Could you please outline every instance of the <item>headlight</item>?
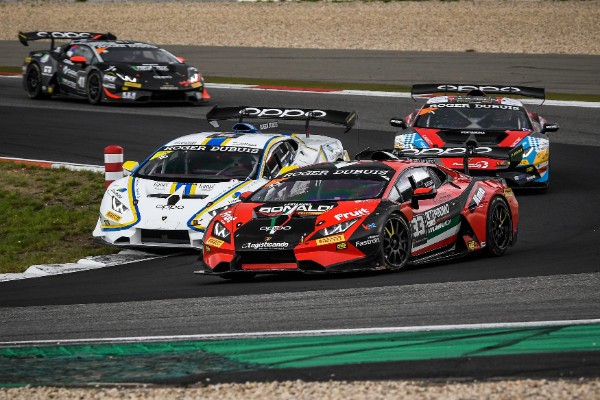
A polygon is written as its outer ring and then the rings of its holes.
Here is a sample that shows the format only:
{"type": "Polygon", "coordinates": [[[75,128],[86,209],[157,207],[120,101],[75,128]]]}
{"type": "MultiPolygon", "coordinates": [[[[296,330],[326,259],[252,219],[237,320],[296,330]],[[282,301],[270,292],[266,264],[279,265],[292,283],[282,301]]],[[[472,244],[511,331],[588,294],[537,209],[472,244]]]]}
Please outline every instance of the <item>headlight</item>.
{"type": "Polygon", "coordinates": [[[214,224],[213,228],[212,235],[216,237],[220,238],[227,242],[229,242],[230,232],[223,224],[218,221],[214,224]]]}
{"type": "Polygon", "coordinates": [[[211,218],[216,216],[218,214],[232,206],[234,204],[228,204],[228,205],[213,209],[207,212],[211,218]]]}
{"type": "Polygon", "coordinates": [[[128,211],[128,208],[119,200],[115,197],[111,195],[112,200],[111,202],[111,206],[114,211],[118,213],[123,214],[128,211]]]}
{"type": "Polygon", "coordinates": [[[128,82],[136,82],[137,79],[134,76],[133,78],[127,75],[122,74],[118,73],[115,74],[122,80],[128,82]]]}
{"type": "Polygon", "coordinates": [[[347,230],[359,220],[361,218],[357,218],[351,220],[345,221],[321,230],[317,233],[324,237],[345,232],[347,230]]]}

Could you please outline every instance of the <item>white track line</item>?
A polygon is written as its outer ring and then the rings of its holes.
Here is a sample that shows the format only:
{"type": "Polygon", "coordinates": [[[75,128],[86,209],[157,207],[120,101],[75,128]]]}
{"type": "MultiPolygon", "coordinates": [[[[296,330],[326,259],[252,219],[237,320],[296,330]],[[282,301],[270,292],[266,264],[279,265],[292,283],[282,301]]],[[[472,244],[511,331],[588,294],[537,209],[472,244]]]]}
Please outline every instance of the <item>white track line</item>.
{"type": "Polygon", "coordinates": [[[524,328],[553,327],[600,324],[600,319],[584,319],[580,320],[539,321],[531,322],[493,323],[452,325],[439,325],[423,326],[366,328],[283,331],[211,334],[185,335],[151,336],[119,337],[113,338],[58,339],[42,340],[0,342],[0,347],[47,345],[71,345],[89,343],[132,343],[178,341],[186,341],[190,340],[199,341],[233,339],[288,337],[347,335],[419,332],[453,330],[503,329],[516,328],[524,328]]]}

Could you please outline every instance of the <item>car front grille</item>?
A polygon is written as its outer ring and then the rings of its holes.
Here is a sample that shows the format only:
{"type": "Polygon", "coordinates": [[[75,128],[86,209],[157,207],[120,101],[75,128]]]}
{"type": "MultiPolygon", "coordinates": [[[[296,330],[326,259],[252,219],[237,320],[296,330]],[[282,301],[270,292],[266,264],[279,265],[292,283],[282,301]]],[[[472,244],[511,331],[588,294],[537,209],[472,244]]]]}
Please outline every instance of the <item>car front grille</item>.
{"type": "Polygon", "coordinates": [[[141,229],[141,237],[142,243],[165,243],[182,244],[186,244],[190,243],[189,235],[187,230],[155,230],[141,229]]]}

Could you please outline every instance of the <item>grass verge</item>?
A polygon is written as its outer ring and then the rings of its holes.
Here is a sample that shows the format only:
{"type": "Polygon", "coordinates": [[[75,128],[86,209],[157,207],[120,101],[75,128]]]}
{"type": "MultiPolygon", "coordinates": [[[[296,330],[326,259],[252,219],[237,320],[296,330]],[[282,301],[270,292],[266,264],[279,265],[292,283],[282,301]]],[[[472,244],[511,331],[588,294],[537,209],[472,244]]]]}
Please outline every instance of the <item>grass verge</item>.
{"type": "Polygon", "coordinates": [[[0,162],[0,213],[2,222],[0,229],[0,273],[22,272],[32,265],[57,263],[76,262],[82,257],[116,253],[118,249],[94,243],[91,233],[97,221],[100,203],[104,190],[104,178],[102,174],[86,171],[74,171],[63,169],[51,169],[8,162],[0,162]]]}

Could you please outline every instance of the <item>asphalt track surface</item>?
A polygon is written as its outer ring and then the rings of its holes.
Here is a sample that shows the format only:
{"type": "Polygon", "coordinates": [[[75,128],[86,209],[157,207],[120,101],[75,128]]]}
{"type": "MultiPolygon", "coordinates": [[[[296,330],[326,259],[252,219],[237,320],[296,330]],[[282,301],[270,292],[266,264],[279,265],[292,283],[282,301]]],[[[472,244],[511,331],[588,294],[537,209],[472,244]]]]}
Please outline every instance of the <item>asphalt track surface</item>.
{"type": "MultiPolygon", "coordinates": [[[[254,282],[241,284],[192,274],[198,255],[190,253],[81,273],[0,283],[0,341],[70,339],[326,329],[588,319],[599,317],[600,224],[597,161],[600,157],[599,139],[596,128],[600,122],[599,109],[544,106],[537,108],[546,118],[561,123],[561,130],[551,137],[552,188],[546,193],[517,193],[521,216],[519,242],[501,258],[472,257],[443,264],[415,267],[393,274],[368,273],[326,277],[288,275],[258,277],[254,282]]],[[[117,143],[125,148],[125,159],[140,159],[172,137],[210,128],[202,117],[209,108],[180,106],[95,107],[73,100],[31,101],[25,98],[18,79],[2,78],[0,82],[0,156],[31,158],[101,165],[104,146],[117,143]]],[[[352,155],[367,146],[374,148],[391,147],[394,130],[386,124],[390,117],[407,114],[416,106],[412,100],[280,92],[214,90],[210,92],[218,105],[258,105],[356,109],[359,115],[359,127],[344,136],[337,128],[315,125],[314,132],[341,138],[352,155]]],[[[597,376],[600,370],[597,356],[574,354],[530,358],[518,368],[507,366],[516,360],[496,358],[494,363],[464,364],[462,369],[451,361],[414,366],[412,377],[445,376],[444,370],[463,376],[503,376],[518,374],[520,370],[539,371],[541,363],[556,374],[579,369],[597,376]]],[[[350,368],[346,375],[354,379],[370,376],[402,376],[396,369],[360,374],[350,368]]],[[[289,129],[301,131],[302,125],[289,125],[289,129]]],[[[318,373],[313,369],[303,372],[308,376],[318,373]]],[[[549,78],[542,73],[541,82],[549,78]]]]}

